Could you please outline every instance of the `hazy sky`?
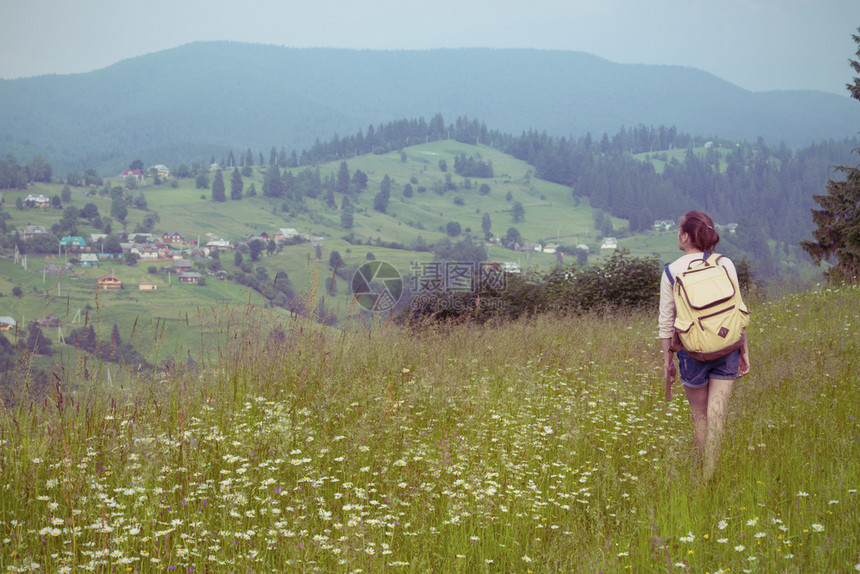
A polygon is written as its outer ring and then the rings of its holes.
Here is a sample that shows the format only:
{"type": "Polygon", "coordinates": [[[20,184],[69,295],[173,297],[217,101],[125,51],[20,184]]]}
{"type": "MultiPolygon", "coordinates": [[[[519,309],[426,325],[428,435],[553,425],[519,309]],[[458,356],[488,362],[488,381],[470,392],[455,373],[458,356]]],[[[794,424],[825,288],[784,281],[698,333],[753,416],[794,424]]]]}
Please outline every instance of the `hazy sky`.
{"type": "Polygon", "coordinates": [[[857,46],[851,36],[860,26],[860,0],[301,0],[210,0],[205,2],[154,0],[134,2],[123,0],[0,0],[0,78],[13,78],[55,73],[77,73],[105,67],[118,61],[200,40],[231,40],[296,47],[337,47],[361,49],[420,49],[463,47],[533,48],[584,51],[615,62],[678,65],[699,68],[749,90],[814,89],[846,95],[845,85],[854,77],[847,60],[856,57],[857,46]]]}

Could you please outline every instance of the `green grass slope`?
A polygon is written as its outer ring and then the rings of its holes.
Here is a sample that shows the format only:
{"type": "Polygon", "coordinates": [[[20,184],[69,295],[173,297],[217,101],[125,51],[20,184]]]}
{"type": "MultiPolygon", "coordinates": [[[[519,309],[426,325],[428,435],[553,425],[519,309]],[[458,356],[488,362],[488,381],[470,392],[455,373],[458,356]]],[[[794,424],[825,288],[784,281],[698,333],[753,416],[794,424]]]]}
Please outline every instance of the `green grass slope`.
{"type": "MultiPolygon", "coordinates": [[[[751,374],[735,384],[719,466],[713,480],[703,484],[683,392],[665,403],[655,315],[542,317],[495,326],[460,325],[408,333],[386,326],[329,331],[298,316],[284,323],[284,336],[274,343],[268,337],[270,316],[250,310],[255,324],[240,323],[241,314],[225,315],[202,334],[213,348],[212,360],[155,377],[114,370],[110,375],[69,359],[58,375],[49,401],[0,411],[0,520],[5,540],[0,569],[59,571],[94,570],[229,572],[243,571],[566,572],[680,571],[847,572],[858,568],[860,510],[858,440],[860,291],[856,287],[825,289],[751,305],[751,374]]],[[[198,328],[187,326],[187,340],[198,338],[198,328]]]]}

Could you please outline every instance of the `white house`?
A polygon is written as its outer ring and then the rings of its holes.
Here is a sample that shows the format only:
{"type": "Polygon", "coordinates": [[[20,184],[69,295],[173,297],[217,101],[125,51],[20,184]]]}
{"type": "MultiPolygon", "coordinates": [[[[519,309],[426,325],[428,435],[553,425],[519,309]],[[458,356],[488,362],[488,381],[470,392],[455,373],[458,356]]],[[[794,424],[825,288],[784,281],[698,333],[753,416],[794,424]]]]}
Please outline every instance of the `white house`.
{"type": "Polygon", "coordinates": [[[233,247],[231,243],[227,240],[219,238],[213,238],[206,243],[206,247],[207,247],[211,250],[229,250],[233,247]]]}
{"type": "Polygon", "coordinates": [[[617,239],[614,237],[606,237],[602,239],[601,249],[617,249],[617,239]]]}
{"type": "Polygon", "coordinates": [[[273,236],[273,240],[277,243],[281,243],[299,236],[299,232],[293,228],[280,228],[273,236]]]}

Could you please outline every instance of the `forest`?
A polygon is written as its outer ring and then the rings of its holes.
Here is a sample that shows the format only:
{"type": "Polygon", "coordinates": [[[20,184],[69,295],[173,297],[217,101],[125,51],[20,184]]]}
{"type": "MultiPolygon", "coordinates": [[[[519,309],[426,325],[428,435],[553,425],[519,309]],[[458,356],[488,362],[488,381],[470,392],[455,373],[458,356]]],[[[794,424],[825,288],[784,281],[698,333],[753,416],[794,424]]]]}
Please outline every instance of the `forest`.
{"type": "MultiPolygon", "coordinates": [[[[358,154],[385,153],[419,142],[451,138],[461,142],[494,147],[534,166],[536,177],[569,186],[575,196],[590,198],[591,205],[630,222],[630,232],[646,231],[658,219],[675,219],[688,208],[696,206],[713,214],[717,221],[741,223],[761,230],[772,240],[795,245],[808,236],[814,227],[809,210],[815,207],[813,195],[822,193],[829,178],[837,178],[835,167],[853,162],[852,152],[860,143],[856,137],[824,141],[793,151],[783,144],[771,149],[760,137],[755,143],[712,140],[679,132],[675,127],[641,125],[630,129],[623,128],[611,136],[604,132],[598,142],[588,133],[576,140],[552,136],[531,130],[516,136],[491,130],[481,121],[458,118],[448,126],[439,113],[428,122],[422,119],[391,121],[346,137],[335,136],[325,143],[319,141],[309,149],[291,156],[271,150],[269,163],[289,168],[345,158],[358,154]],[[670,150],[686,150],[681,159],[667,157],[670,150]],[[706,147],[704,158],[692,152],[693,147],[706,147]],[[654,167],[657,162],[664,164],[660,172],[654,167]]],[[[473,165],[465,158],[460,161],[461,167],[473,165]]]]}

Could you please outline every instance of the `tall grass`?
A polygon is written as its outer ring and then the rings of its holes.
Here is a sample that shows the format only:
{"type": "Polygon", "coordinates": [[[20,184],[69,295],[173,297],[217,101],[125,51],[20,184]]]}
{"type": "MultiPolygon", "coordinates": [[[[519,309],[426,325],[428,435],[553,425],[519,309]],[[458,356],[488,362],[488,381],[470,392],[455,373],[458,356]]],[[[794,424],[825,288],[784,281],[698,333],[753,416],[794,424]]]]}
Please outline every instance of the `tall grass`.
{"type": "Polygon", "coordinates": [[[860,288],[817,289],[755,305],[751,334],[752,374],[735,384],[719,468],[713,480],[703,483],[684,396],[677,386],[671,403],[664,402],[656,318],[643,312],[624,316],[547,316],[496,325],[444,325],[407,331],[381,321],[331,330],[297,316],[285,324],[258,308],[214,310],[204,339],[205,361],[175,361],[171,369],[146,378],[130,371],[111,375],[81,358],[56,374],[51,398],[0,412],[0,566],[4,571],[191,572],[566,572],[667,571],[832,572],[853,570],[860,561],[858,442],[860,288]]]}

